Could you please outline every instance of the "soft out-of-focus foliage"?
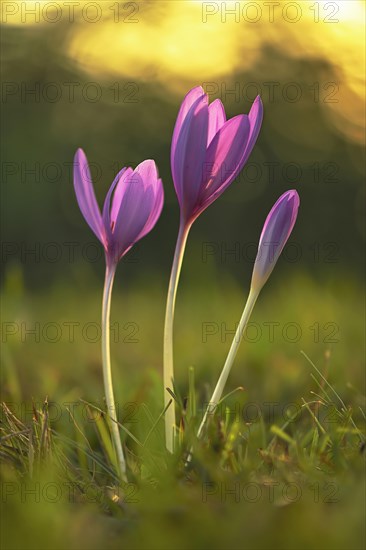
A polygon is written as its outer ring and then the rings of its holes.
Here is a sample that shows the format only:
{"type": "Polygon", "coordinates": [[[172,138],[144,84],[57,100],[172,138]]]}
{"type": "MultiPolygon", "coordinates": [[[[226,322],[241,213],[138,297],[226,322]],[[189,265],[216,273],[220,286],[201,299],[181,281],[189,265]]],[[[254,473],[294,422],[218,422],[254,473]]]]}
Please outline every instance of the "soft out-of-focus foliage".
{"type": "MultiPolygon", "coordinates": [[[[347,399],[352,397],[354,387],[362,388],[364,383],[362,340],[364,331],[363,318],[362,289],[356,281],[330,281],[326,286],[300,273],[283,278],[274,275],[269,283],[263,290],[254,311],[229,379],[227,391],[239,386],[245,386],[249,400],[295,400],[311,382],[308,366],[300,354],[302,349],[322,367],[326,365],[325,355],[330,353],[332,358],[327,372],[343,386],[347,399]]],[[[3,302],[3,332],[5,361],[3,395],[6,400],[13,399],[14,391],[22,399],[40,398],[46,394],[53,400],[87,398],[100,400],[103,394],[100,349],[100,306],[102,289],[95,279],[91,286],[92,272],[77,273],[67,284],[63,283],[44,295],[25,293],[20,281],[18,288],[7,286],[3,302]]],[[[242,283],[235,283],[215,269],[208,269],[208,282],[199,279],[194,286],[188,284],[195,274],[187,270],[183,277],[177,303],[175,326],[175,363],[178,385],[182,392],[186,392],[189,366],[194,366],[202,403],[209,398],[227,354],[247,296],[242,283]]],[[[137,288],[130,287],[122,275],[116,279],[111,314],[111,350],[118,401],[133,400],[148,370],[162,373],[162,340],[166,289],[157,277],[150,274],[148,288],[142,290],[143,278],[137,288]]]]}

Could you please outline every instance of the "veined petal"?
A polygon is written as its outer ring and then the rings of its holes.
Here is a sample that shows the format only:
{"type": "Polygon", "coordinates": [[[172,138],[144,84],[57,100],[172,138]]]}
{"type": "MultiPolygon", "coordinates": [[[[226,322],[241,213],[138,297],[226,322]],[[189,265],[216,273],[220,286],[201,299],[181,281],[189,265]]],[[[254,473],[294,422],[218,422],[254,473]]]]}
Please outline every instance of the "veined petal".
{"type": "Polygon", "coordinates": [[[140,175],[135,172],[125,180],[124,191],[122,197],[113,232],[113,241],[115,249],[118,250],[120,257],[127,251],[138,238],[148,219],[154,202],[154,193],[151,187],[145,188],[143,181],[140,175]]]}
{"type": "Polygon", "coordinates": [[[158,178],[158,174],[155,162],[151,159],[147,159],[139,164],[135,169],[135,173],[138,173],[141,177],[145,186],[152,185],[157,182],[158,178]]]}
{"type": "Polygon", "coordinates": [[[216,99],[209,105],[208,110],[208,132],[207,147],[209,146],[212,140],[216,134],[226,122],[226,115],[224,107],[220,99],[216,99]]]}
{"type": "Polygon", "coordinates": [[[155,188],[155,201],[149,217],[143,229],[138,238],[140,239],[152,230],[160,216],[162,210],[164,199],[164,193],[163,189],[162,180],[158,178],[155,188]]]}
{"type": "Polygon", "coordinates": [[[236,177],[243,165],[243,159],[247,142],[250,132],[250,125],[248,116],[244,115],[239,115],[228,120],[216,134],[207,150],[206,157],[206,183],[200,194],[200,204],[206,206],[212,202],[236,177]]]}
{"type": "Polygon", "coordinates": [[[241,115],[249,125],[249,131],[243,127],[239,129],[228,124],[239,117],[235,117],[226,122],[216,136],[216,140],[212,141],[207,154],[207,162],[208,168],[216,163],[220,168],[220,159],[224,158],[225,154],[225,148],[220,148],[220,142],[225,144],[226,125],[229,125],[231,136],[228,134],[228,140],[226,144],[227,156],[218,172],[212,169],[212,177],[200,197],[200,202],[204,209],[216,199],[231,183],[236,177],[247,161],[257,140],[260,130],[263,118],[263,105],[260,97],[258,95],[250,110],[249,115],[241,115]],[[234,140],[234,146],[231,150],[230,143],[234,140]],[[218,135],[223,132],[222,136],[218,135]],[[216,160],[212,160],[216,156],[216,160]]]}
{"type": "Polygon", "coordinates": [[[154,226],[161,213],[164,197],[162,180],[158,178],[158,171],[155,162],[150,159],[144,161],[137,166],[135,171],[140,175],[143,181],[145,188],[150,187],[154,193],[154,198],[150,214],[144,227],[138,237],[139,239],[146,235],[154,226]]]}
{"type": "Polygon", "coordinates": [[[250,133],[245,152],[244,163],[246,162],[255,144],[258,137],[260,131],[263,118],[263,104],[261,100],[260,96],[257,96],[251,108],[248,116],[250,124],[250,133]]]}
{"type": "Polygon", "coordinates": [[[203,88],[201,86],[197,86],[189,91],[186,95],[182,103],[179,111],[177,117],[174,129],[172,138],[171,151],[171,157],[174,158],[176,146],[181,129],[188,112],[194,103],[205,95],[203,88]]]}
{"type": "Polygon", "coordinates": [[[174,158],[172,156],[172,169],[174,182],[179,201],[184,214],[188,217],[195,208],[203,178],[203,172],[205,169],[205,158],[207,141],[208,123],[208,113],[207,96],[202,96],[194,103],[188,112],[182,125],[177,141],[174,158]]]}
{"type": "Polygon", "coordinates": [[[115,191],[113,195],[112,204],[110,211],[110,224],[115,223],[118,215],[122,198],[125,191],[126,185],[127,180],[132,176],[134,172],[132,167],[126,168],[118,179],[116,183],[115,191]]]}
{"type": "Polygon", "coordinates": [[[76,153],[74,159],[74,187],[78,204],[83,215],[86,221],[99,240],[106,246],[106,242],[101,213],[98,205],[96,199],[87,159],[83,150],[79,148],[76,153]]]}
{"type": "MultiPolygon", "coordinates": [[[[104,227],[109,240],[112,236],[111,225],[111,220],[115,220],[115,217],[111,215],[111,198],[114,191],[116,187],[121,181],[123,176],[128,169],[124,167],[116,176],[108,191],[104,202],[102,215],[104,227]]],[[[132,174],[132,169],[129,169],[131,172],[132,174]]]]}

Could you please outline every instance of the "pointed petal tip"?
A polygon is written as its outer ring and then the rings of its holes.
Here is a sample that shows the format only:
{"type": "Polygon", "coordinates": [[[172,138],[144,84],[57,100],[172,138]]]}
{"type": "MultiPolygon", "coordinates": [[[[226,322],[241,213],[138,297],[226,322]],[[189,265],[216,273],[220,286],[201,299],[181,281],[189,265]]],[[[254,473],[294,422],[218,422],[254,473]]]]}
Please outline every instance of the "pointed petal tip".
{"type": "Polygon", "coordinates": [[[200,85],[194,87],[187,93],[190,93],[194,91],[196,92],[200,92],[202,94],[200,95],[205,95],[205,92],[202,86],[200,85]]]}
{"type": "Polygon", "coordinates": [[[185,95],[185,96],[182,102],[182,106],[184,105],[188,113],[188,111],[193,105],[193,104],[197,103],[197,105],[201,105],[203,101],[204,103],[208,105],[209,101],[208,96],[205,92],[202,86],[197,86],[193,88],[185,95]]]}
{"type": "Polygon", "coordinates": [[[156,169],[156,164],[154,160],[152,159],[145,159],[145,160],[141,162],[137,165],[135,169],[136,171],[141,167],[145,167],[145,168],[149,167],[153,167],[153,165],[156,169]]]}
{"type": "Polygon", "coordinates": [[[81,159],[85,159],[86,157],[84,150],[80,147],[78,147],[75,153],[74,158],[75,161],[81,159]]]}
{"type": "Polygon", "coordinates": [[[137,165],[134,171],[133,170],[134,174],[139,174],[142,178],[145,184],[152,184],[157,181],[158,177],[158,171],[156,163],[153,159],[146,159],[137,165]]]}
{"type": "Polygon", "coordinates": [[[199,85],[192,88],[186,93],[184,98],[181,104],[185,104],[186,102],[191,105],[192,103],[190,102],[193,102],[202,97],[207,95],[204,90],[202,86],[199,85]]]}
{"type": "Polygon", "coordinates": [[[294,199],[295,205],[298,207],[300,203],[300,198],[298,193],[297,190],[294,189],[287,191],[285,194],[287,197],[288,202],[289,200],[294,199]]]}
{"type": "Polygon", "coordinates": [[[155,165],[155,161],[152,159],[146,159],[140,163],[139,164],[138,166],[142,165],[146,163],[154,163],[155,165]]]}
{"type": "Polygon", "coordinates": [[[261,95],[257,95],[251,106],[250,110],[249,115],[255,115],[256,118],[261,117],[263,117],[263,112],[264,108],[262,100],[260,96],[261,95]]]}

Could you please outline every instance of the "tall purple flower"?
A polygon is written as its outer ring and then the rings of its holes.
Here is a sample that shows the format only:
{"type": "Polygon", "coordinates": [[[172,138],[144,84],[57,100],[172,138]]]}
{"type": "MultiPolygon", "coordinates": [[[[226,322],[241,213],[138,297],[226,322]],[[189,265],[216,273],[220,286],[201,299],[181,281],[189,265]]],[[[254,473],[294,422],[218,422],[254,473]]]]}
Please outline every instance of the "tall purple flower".
{"type": "MultiPolygon", "coordinates": [[[[164,337],[164,387],[174,389],[173,364],[173,323],[176,293],[184,252],[189,231],[196,218],[213,202],[218,198],[237,176],[247,160],[256,142],[261,126],[263,115],[263,107],[259,95],[255,100],[248,115],[242,114],[227,120],[223,105],[220,100],[215,100],[209,105],[208,98],[201,86],[192,89],[185,97],[179,111],[173,134],[171,149],[171,167],[174,184],[180,207],[180,224],[169,285],[166,309],[164,337]]],[[[167,409],[165,417],[166,445],[169,451],[174,451],[175,415],[174,405],[170,406],[171,394],[165,390],[165,405],[167,409]]]]}
{"type": "Polygon", "coordinates": [[[291,233],[297,218],[300,201],[298,193],[294,190],[290,190],[283,194],[274,205],[267,217],[260,237],[257,254],[253,270],[252,281],[252,288],[260,290],[268,279],[291,233]]]}
{"type": "Polygon", "coordinates": [[[90,227],[102,244],[105,250],[106,262],[106,271],[102,305],[102,352],[103,374],[105,393],[111,428],[120,476],[122,480],[127,481],[126,464],[120,436],[113,390],[110,356],[110,311],[113,282],[118,262],[130,249],[133,245],[150,231],[156,223],[160,215],[163,204],[163,187],[153,160],[147,160],[138,165],[136,169],[124,168],[117,174],[106,196],[102,215],[97,203],[86,156],[82,150],[78,149],[74,161],[74,186],[77,199],[81,212],[90,227]]]}
{"type": "Polygon", "coordinates": [[[131,168],[123,168],[116,176],[106,196],[102,215],[96,200],[87,159],[82,149],[77,149],[74,161],[74,186],[77,199],[80,209],[89,226],[103,245],[105,250],[108,265],[115,264],[129,251],[131,247],[154,227],[161,213],[164,198],[162,182],[158,175],[154,160],[146,160],[139,164],[135,170],[131,168]]]}
{"type": "Polygon", "coordinates": [[[237,176],[249,157],[256,142],[260,130],[263,117],[263,106],[259,95],[255,100],[248,115],[242,114],[227,120],[224,107],[218,98],[209,105],[208,98],[201,86],[192,89],[186,96],[180,108],[174,130],[171,149],[171,164],[173,179],[183,219],[188,223],[197,218],[212,202],[218,198],[237,176]]]}

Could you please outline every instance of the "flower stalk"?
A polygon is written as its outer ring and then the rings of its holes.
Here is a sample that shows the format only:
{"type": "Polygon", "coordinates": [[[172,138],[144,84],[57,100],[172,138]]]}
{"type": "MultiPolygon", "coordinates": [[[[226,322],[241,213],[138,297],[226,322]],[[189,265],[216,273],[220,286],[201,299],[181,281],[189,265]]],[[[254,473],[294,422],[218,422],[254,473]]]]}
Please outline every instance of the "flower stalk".
{"type": "MultiPolygon", "coordinates": [[[[218,381],[197,433],[199,439],[202,434],[209,415],[213,414],[220,400],[233,363],[240,345],[246,327],[259,294],[271,274],[290,235],[296,221],[300,202],[298,194],[295,190],[290,190],[280,196],[269,213],[265,221],[259,242],[257,254],[253,269],[250,291],[244,310],[226,360],[218,381]]],[[[191,461],[192,449],[187,459],[187,463],[191,461]]]]}
{"type": "Polygon", "coordinates": [[[110,420],[112,438],[114,445],[120,477],[122,481],[127,482],[126,467],[126,463],[122,446],[117,418],[117,414],[114,397],[110,355],[110,315],[111,299],[113,284],[116,268],[116,264],[109,265],[107,263],[104,287],[102,309],[102,354],[103,376],[107,409],[110,420]]]}
{"type": "Polygon", "coordinates": [[[197,433],[197,437],[200,438],[207,420],[208,416],[213,414],[221,399],[224,388],[233,364],[236,356],[245,331],[255,304],[259,294],[259,291],[251,289],[244,309],[227,357],[223,368],[210,401],[205,412],[204,416],[197,433]]]}
{"type": "Polygon", "coordinates": [[[181,219],[176,245],[170,278],[167,299],[164,330],[164,370],[163,374],[164,380],[164,407],[168,407],[165,414],[166,449],[173,454],[174,449],[176,418],[174,401],[168,406],[171,400],[171,396],[167,389],[168,387],[174,391],[173,345],[173,328],[175,304],[177,290],[187,239],[191,225],[184,223],[181,219]]]}

